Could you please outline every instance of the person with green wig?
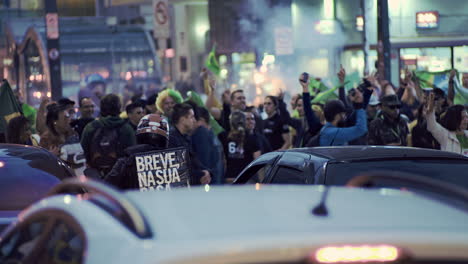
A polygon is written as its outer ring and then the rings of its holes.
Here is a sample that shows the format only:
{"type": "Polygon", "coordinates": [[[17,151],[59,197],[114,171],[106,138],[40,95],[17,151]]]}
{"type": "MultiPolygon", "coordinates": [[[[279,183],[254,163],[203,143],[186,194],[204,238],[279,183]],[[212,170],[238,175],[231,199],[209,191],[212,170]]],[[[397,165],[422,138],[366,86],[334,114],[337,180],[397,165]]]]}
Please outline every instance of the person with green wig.
{"type": "Polygon", "coordinates": [[[183,102],[183,98],[181,94],[177,91],[173,89],[169,88],[168,88],[159,93],[159,94],[156,101],[156,107],[163,115],[167,117],[170,121],[173,109],[175,104],[183,102]]]}

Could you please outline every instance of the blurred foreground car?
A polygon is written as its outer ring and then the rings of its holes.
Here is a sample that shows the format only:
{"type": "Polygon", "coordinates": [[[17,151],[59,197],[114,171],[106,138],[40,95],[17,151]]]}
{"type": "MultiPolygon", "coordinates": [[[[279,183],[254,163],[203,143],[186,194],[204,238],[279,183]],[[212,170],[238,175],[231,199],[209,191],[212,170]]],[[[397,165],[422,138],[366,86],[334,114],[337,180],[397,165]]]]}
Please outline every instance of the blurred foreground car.
{"type": "Polygon", "coordinates": [[[309,184],[344,185],[355,176],[372,171],[389,171],[410,173],[454,184],[468,189],[468,157],[454,153],[426,149],[403,147],[373,146],[345,146],[341,147],[323,147],[292,149],[285,151],[277,151],[264,154],[249,164],[234,181],[234,184],[255,183],[288,184],[309,184]]]}
{"type": "Polygon", "coordinates": [[[49,197],[23,211],[18,221],[10,226],[0,237],[0,263],[275,263],[396,263],[419,264],[440,263],[449,264],[468,263],[468,214],[466,208],[456,208],[444,202],[412,193],[389,189],[369,190],[355,188],[312,186],[265,186],[260,184],[243,186],[197,187],[189,189],[178,189],[168,192],[141,192],[133,191],[122,193],[106,185],[83,178],[66,181],[56,186],[49,197]],[[70,195],[84,188],[90,193],[70,195]]]}
{"type": "Polygon", "coordinates": [[[69,167],[53,154],[42,148],[22,145],[8,144],[0,144],[0,231],[14,219],[20,211],[35,202],[43,198],[50,190],[54,186],[64,179],[74,176],[74,172],[69,167]]]}

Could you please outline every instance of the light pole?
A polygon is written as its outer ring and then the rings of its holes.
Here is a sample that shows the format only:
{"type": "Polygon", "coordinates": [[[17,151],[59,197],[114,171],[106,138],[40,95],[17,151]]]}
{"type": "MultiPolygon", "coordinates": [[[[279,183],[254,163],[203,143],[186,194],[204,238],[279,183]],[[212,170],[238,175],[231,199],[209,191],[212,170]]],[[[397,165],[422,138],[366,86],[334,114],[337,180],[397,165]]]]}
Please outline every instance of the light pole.
{"type": "Polygon", "coordinates": [[[391,50],[390,43],[389,25],[388,8],[388,0],[378,0],[378,41],[377,46],[379,66],[378,65],[378,70],[382,78],[390,81],[391,79],[390,48],[391,50]]]}
{"type": "Polygon", "coordinates": [[[48,61],[50,76],[50,84],[51,90],[52,100],[59,100],[62,96],[61,64],[60,54],[59,35],[59,22],[57,5],[56,0],[45,0],[45,7],[46,41],[48,61]]]}

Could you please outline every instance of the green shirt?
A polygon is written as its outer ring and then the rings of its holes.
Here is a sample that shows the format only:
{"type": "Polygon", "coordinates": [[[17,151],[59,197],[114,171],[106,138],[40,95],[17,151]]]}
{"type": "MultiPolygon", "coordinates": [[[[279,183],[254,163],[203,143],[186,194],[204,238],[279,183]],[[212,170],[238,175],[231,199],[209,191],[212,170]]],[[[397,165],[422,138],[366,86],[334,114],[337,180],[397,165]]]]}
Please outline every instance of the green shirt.
{"type": "Polygon", "coordinates": [[[458,140],[460,143],[461,148],[462,150],[462,154],[466,156],[468,156],[468,138],[464,135],[456,135],[458,140]]]}

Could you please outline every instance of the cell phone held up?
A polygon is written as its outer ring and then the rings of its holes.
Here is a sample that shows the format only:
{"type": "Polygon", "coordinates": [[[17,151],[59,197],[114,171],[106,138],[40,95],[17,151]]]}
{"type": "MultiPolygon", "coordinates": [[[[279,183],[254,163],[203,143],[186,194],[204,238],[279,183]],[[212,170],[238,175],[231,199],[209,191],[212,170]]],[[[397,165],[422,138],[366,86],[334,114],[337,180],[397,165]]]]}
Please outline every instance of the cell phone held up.
{"type": "Polygon", "coordinates": [[[300,81],[304,83],[307,83],[309,79],[309,74],[307,72],[303,72],[301,76],[301,77],[300,81]]]}

